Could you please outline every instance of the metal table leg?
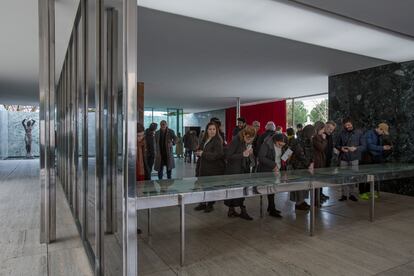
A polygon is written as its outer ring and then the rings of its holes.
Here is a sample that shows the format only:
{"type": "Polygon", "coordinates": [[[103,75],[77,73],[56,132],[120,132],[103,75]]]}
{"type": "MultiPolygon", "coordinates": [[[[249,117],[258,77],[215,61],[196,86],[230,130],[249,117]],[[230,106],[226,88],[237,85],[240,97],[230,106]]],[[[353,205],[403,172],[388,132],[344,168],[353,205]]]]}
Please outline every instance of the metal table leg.
{"type": "Polygon", "coordinates": [[[368,181],[370,184],[371,199],[370,210],[370,221],[372,222],[374,221],[374,217],[375,201],[375,176],[373,175],[368,175],[368,181]]]}
{"type": "Polygon", "coordinates": [[[260,217],[263,218],[263,197],[264,196],[260,195],[260,217]]]}
{"type": "Polygon", "coordinates": [[[184,197],[183,195],[179,195],[180,207],[180,231],[181,235],[180,240],[181,243],[180,247],[181,251],[180,260],[180,265],[183,266],[184,266],[185,258],[185,210],[184,197]]]}
{"type": "Polygon", "coordinates": [[[310,227],[309,225],[310,236],[312,236],[314,235],[315,219],[315,190],[313,187],[313,185],[310,186],[313,188],[311,188],[309,192],[310,192],[310,227]]]}
{"type": "Polygon", "coordinates": [[[148,232],[148,238],[150,242],[152,235],[151,223],[152,225],[151,209],[147,209],[147,215],[148,223],[147,227],[149,228],[147,228],[148,232]]]}

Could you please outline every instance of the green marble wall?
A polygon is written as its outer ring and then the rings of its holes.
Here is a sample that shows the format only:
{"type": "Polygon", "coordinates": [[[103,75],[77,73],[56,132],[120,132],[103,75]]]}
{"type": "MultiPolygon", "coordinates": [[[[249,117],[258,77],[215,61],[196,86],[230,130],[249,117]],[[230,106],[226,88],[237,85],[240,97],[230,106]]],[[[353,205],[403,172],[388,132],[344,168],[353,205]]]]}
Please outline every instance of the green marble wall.
{"type": "MultiPolygon", "coordinates": [[[[414,61],[398,64],[394,63],[372,68],[329,77],[329,116],[339,124],[344,117],[350,116],[354,119],[356,127],[366,129],[374,128],[379,122],[387,122],[391,127],[390,134],[394,144],[394,150],[389,159],[390,162],[414,162],[414,61]]],[[[414,195],[414,179],[408,179],[393,183],[385,184],[383,189],[394,192],[404,194],[414,195]]]]}

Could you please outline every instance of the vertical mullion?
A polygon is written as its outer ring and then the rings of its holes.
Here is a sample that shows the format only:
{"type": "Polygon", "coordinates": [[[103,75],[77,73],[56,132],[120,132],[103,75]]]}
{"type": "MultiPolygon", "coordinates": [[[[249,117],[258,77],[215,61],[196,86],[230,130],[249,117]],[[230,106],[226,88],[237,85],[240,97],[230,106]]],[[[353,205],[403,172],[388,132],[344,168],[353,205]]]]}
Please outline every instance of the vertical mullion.
{"type": "Polygon", "coordinates": [[[123,3],[123,109],[124,113],[123,122],[124,139],[123,148],[123,239],[123,275],[138,275],[138,250],[136,230],[137,228],[136,196],[136,177],[135,173],[136,167],[136,155],[137,143],[136,139],[137,121],[137,27],[137,4],[136,0],[124,0],[123,3]]]}

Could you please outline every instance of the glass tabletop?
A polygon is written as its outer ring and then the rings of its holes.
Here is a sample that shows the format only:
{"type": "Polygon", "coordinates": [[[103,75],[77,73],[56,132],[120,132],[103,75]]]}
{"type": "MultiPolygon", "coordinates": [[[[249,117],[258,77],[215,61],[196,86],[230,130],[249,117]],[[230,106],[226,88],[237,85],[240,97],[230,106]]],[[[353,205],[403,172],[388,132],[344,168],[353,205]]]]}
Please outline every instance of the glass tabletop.
{"type": "Polygon", "coordinates": [[[403,178],[414,177],[414,164],[406,163],[388,163],[386,164],[364,165],[342,168],[336,167],[315,169],[311,171],[307,170],[296,170],[284,171],[277,173],[259,173],[228,175],[184,178],[180,179],[163,180],[141,181],[137,182],[137,198],[145,197],[180,194],[200,192],[226,190],[231,189],[270,186],[297,185],[309,185],[313,182],[325,183],[331,185],[341,185],[349,183],[362,183],[367,181],[367,175],[374,175],[376,180],[387,180],[403,178]]]}

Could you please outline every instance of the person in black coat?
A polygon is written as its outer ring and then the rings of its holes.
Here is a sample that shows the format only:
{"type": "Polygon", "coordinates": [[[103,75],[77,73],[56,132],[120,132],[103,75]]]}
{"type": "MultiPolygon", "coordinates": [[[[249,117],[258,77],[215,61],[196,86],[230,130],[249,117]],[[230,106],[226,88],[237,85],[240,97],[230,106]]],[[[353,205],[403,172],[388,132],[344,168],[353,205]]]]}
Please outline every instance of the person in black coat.
{"type": "MultiPolygon", "coordinates": [[[[286,170],[281,158],[287,149],[287,137],[282,134],[278,133],[267,138],[261,147],[258,158],[259,162],[258,168],[258,172],[272,172],[279,173],[280,170],[286,170]]],[[[277,210],[275,204],[275,194],[268,194],[268,206],[267,210],[270,216],[281,218],[280,211],[277,210]]]]}
{"type": "MultiPolygon", "coordinates": [[[[226,174],[236,174],[251,173],[255,165],[255,157],[253,153],[253,149],[252,144],[256,135],[256,131],[254,127],[250,126],[246,126],[238,135],[234,137],[231,143],[227,149],[225,154],[227,161],[226,174]]],[[[230,217],[239,217],[248,220],[253,220],[247,213],[246,208],[244,205],[244,198],[226,200],[225,203],[229,208],[228,215],[230,217]],[[240,207],[241,213],[239,214],[235,211],[235,207],[240,207]]]]}
{"type": "Polygon", "coordinates": [[[225,147],[227,143],[226,142],[225,134],[222,130],[221,128],[222,126],[220,119],[216,117],[214,117],[210,119],[210,122],[215,123],[218,127],[219,131],[219,135],[221,136],[223,143],[223,147],[225,147]]]}
{"type": "MultiPolygon", "coordinates": [[[[204,136],[198,149],[195,153],[198,157],[196,168],[196,177],[208,176],[223,175],[225,168],[223,145],[222,139],[219,134],[218,127],[215,123],[211,122],[207,126],[204,136]]],[[[199,211],[204,210],[204,212],[209,212],[213,211],[214,202],[209,202],[207,203],[200,203],[194,210],[199,211]]]]}
{"type": "Polygon", "coordinates": [[[147,152],[146,157],[148,168],[151,174],[152,171],[155,159],[155,134],[157,127],[157,123],[151,123],[149,127],[145,131],[145,139],[147,152]]]}
{"type": "Polygon", "coordinates": [[[237,125],[234,129],[232,135],[233,133],[233,137],[236,137],[242,129],[243,130],[246,126],[246,120],[244,118],[240,117],[238,118],[237,119],[237,125]]]}
{"type": "Polygon", "coordinates": [[[265,127],[265,131],[257,140],[256,149],[259,154],[260,150],[260,149],[265,140],[269,137],[274,135],[275,134],[276,126],[274,122],[272,121],[267,122],[267,123],[265,127]]]}
{"type": "MultiPolygon", "coordinates": [[[[313,171],[314,166],[313,159],[313,150],[312,137],[316,134],[314,126],[308,125],[303,129],[302,138],[300,139],[291,139],[289,142],[289,147],[293,152],[291,159],[288,162],[288,166],[295,170],[305,169],[309,169],[309,171],[313,171]]],[[[305,199],[308,198],[308,191],[297,191],[293,192],[290,192],[290,200],[295,202],[295,210],[309,210],[310,206],[306,203],[305,199]]]]}

